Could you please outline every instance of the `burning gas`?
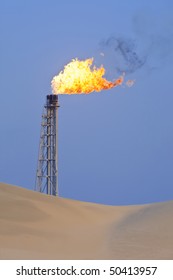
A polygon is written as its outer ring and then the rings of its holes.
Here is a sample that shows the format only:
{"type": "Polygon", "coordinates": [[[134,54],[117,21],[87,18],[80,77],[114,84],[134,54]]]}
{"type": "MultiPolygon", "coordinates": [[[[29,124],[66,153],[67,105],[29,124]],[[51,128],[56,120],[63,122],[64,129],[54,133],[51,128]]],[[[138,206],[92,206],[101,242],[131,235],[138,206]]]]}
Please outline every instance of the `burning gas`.
{"type": "Polygon", "coordinates": [[[77,59],[73,59],[70,63],[65,66],[63,71],[61,71],[58,75],[53,78],[51,84],[52,88],[52,92],[55,94],[79,94],[83,93],[88,94],[94,91],[98,91],[97,92],[115,87],[122,84],[124,79],[123,75],[119,77],[119,78],[112,82],[107,80],[103,77],[105,73],[105,70],[103,66],[96,68],[96,66],[93,66],[93,58],[92,58],[81,61],[77,59]]]}

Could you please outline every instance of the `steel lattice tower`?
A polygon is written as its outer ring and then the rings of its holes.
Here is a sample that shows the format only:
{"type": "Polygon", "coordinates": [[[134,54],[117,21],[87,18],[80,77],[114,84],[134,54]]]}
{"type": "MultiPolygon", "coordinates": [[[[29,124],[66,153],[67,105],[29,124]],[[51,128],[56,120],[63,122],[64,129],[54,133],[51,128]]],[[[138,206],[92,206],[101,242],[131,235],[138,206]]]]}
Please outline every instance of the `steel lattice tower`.
{"type": "Polygon", "coordinates": [[[42,117],[41,128],[40,143],[39,150],[38,165],[36,179],[36,191],[48,194],[58,196],[58,149],[57,151],[58,145],[58,106],[59,108],[58,99],[58,95],[47,95],[46,105],[45,103],[42,117]]]}

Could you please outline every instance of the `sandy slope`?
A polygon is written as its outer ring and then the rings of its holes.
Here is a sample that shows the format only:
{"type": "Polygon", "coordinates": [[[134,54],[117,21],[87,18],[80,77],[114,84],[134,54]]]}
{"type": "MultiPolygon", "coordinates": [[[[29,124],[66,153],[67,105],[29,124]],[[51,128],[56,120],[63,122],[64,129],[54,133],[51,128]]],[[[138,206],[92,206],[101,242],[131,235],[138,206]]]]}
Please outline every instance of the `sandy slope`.
{"type": "Polygon", "coordinates": [[[172,220],[173,208],[173,201],[149,205],[133,206],[107,206],[71,200],[48,196],[21,188],[1,183],[0,186],[0,259],[173,259],[173,224],[172,220]]]}

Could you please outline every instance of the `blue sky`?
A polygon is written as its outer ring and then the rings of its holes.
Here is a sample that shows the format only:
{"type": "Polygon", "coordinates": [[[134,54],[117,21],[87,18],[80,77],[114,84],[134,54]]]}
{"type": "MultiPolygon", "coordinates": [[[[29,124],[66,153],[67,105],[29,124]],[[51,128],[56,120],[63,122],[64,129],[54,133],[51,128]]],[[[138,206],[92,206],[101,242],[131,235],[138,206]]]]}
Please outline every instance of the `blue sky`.
{"type": "Polygon", "coordinates": [[[114,205],[148,203],[173,199],[173,113],[172,109],[173,99],[172,65],[173,61],[173,20],[172,16],[173,4],[172,0],[146,1],[132,0],[82,1],[76,0],[70,1],[40,0],[34,1],[9,0],[0,2],[0,27],[1,31],[0,40],[0,93],[1,97],[0,108],[0,181],[24,187],[30,189],[34,189],[37,163],[41,119],[41,115],[45,101],[46,95],[51,93],[50,81],[72,58],[84,59],[94,57],[96,65],[104,64],[106,68],[106,75],[108,79],[117,78],[120,74],[117,70],[127,70],[126,79],[136,79],[133,88],[121,87],[88,95],[60,96],[59,123],[59,190],[60,196],[81,200],[114,205]],[[122,58],[122,49],[116,49],[119,41],[123,42],[123,51],[127,52],[122,58]],[[140,67],[136,64],[138,60],[144,62],[140,67]],[[130,55],[130,62],[123,60],[130,55]],[[102,51],[106,53],[104,57],[99,55],[102,51]]]}

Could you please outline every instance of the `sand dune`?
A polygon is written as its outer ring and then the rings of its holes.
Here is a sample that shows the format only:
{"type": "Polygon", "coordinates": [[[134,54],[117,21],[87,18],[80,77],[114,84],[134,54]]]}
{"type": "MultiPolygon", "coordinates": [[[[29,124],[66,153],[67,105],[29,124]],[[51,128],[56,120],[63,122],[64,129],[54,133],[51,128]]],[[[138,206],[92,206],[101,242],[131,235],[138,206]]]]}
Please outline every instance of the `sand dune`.
{"type": "Polygon", "coordinates": [[[107,206],[71,200],[55,197],[45,195],[14,186],[1,183],[0,186],[0,259],[173,259],[173,224],[172,220],[173,208],[173,201],[166,202],[147,205],[129,206],[107,206]]]}

